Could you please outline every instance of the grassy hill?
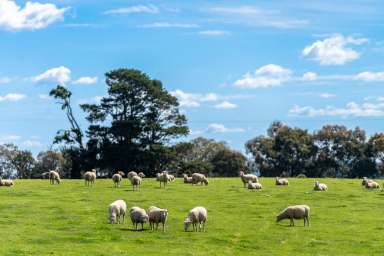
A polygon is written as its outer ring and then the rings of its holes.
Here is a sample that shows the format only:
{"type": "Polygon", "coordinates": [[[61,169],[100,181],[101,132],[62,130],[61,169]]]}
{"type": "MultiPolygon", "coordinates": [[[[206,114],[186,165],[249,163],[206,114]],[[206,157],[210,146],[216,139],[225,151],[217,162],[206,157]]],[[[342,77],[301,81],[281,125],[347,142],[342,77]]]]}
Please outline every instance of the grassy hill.
{"type": "Polygon", "coordinates": [[[335,179],[320,180],[328,185],[329,192],[316,192],[312,190],[314,179],[290,179],[290,187],[276,187],[273,179],[262,178],[263,191],[254,192],[244,189],[239,178],[232,179],[210,179],[209,186],[194,186],[183,184],[180,178],[162,190],[154,179],[145,179],[140,191],[133,192],[125,179],[122,187],[115,190],[111,180],[97,180],[94,187],[85,187],[82,180],[63,180],[60,186],[51,186],[48,180],[16,180],[13,188],[0,187],[0,228],[1,238],[0,255],[257,255],[382,255],[384,246],[383,236],[384,232],[384,192],[365,190],[361,185],[361,180],[335,179]],[[166,232],[150,232],[148,224],[145,231],[134,232],[128,216],[125,224],[111,225],[107,222],[107,206],[116,199],[125,199],[128,207],[139,206],[146,209],[152,204],[169,210],[169,216],[166,232]],[[296,227],[288,227],[289,221],[275,222],[275,215],[290,204],[308,204],[311,208],[311,226],[303,228],[303,220],[295,221],[296,227]],[[198,205],[205,206],[208,210],[208,219],[205,233],[183,232],[183,221],[191,208],[198,205]]]}

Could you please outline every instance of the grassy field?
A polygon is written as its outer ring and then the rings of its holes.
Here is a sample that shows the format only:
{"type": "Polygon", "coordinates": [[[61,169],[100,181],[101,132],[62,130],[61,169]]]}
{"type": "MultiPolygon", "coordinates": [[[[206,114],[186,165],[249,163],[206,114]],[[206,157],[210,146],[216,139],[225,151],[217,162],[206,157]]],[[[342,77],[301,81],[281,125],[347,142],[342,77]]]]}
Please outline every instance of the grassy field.
{"type": "Polygon", "coordinates": [[[329,192],[316,192],[312,190],[314,179],[290,179],[290,187],[276,187],[272,179],[262,178],[263,191],[254,192],[243,188],[239,178],[231,179],[210,179],[210,186],[194,186],[183,184],[180,178],[165,189],[160,189],[159,184],[152,179],[145,179],[140,192],[133,192],[125,179],[121,188],[114,189],[111,180],[97,180],[94,187],[85,187],[82,180],[63,180],[61,185],[52,187],[47,180],[17,180],[12,188],[0,187],[0,226],[1,238],[0,255],[172,255],[383,255],[384,214],[384,192],[366,190],[362,188],[360,180],[336,179],[325,179],[320,181],[328,184],[329,192]],[[111,225],[107,223],[107,206],[116,199],[125,199],[128,207],[139,206],[146,209],[152,204],[169,210],[169,217],[166,232],[151,232],[147,224],[144,231],[136,232],[131,230],[132,226],[129,217],[124,225],[111,225]],[[308,204],[311,208],[311,226],[304,228],[302,220],[296,221],[296,227],[288,227],[289,221],[275,222],[275,215],[289,204],[308,204]],[[183,221],[191,208],[198,205],[205,206],[208,210],[208,219],[205,233],[183,232],[183,221]]]}

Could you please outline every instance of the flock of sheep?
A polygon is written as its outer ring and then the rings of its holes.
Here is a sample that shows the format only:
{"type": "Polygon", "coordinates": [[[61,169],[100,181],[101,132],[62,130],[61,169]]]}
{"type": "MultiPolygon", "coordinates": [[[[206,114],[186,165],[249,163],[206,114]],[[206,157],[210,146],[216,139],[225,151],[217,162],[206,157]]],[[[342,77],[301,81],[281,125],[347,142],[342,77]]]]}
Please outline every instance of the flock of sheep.
{"type": "MultiPolygon", "coordinates": [[[[168,216],[168,210],[154,206],[150,206],[148,211],[136,206],[129,209],[129,215],[135,230],[137,230],[140,223],[142,230],[145,223],[149,223],[151,230],[157,230],[160,223],[162,224],[162,229],[164,232],[168,216]]],[[[304,225],[309,226],[310,207],[306,205],[294,205],[286,208],[275,217],[277,222],[286,219],[290,219],[290,226],[294,226],[294,219],[304,219],[304,225]]],[[[205,231],[205,223],[207,219],[207,211],[203,206],[198,206],[190,210],[184,222],[184,229],[186,232],[192,223],[193,231],[205,231]]],[[[124,223],[125,217],[127,210],[127,206],[125,200],[117,200],[110,204],[108,209],[109,219],[109,223],[113,224],[124,223]]],[[[240,172],[240,177],[244,186],[251,190],[261,190],[263,186],[256,175],[240,172]]],[[[204,184],[208,186],[209,182],[206,176],[200,173],[193,173],[191,176],[183,175],[183,182],[191,185],[204,184]]],[[[131,171],[126,175],[131,184],[133,191],[140,190],[140,185],[145,177],[144,173],[131,171]]],[[[156,173],[156,180],[160,182],[160,187],[165,186],[170,182],[175,181],[175,177],[167,172],[156,173]]],[[[48,177],[51,185],[60,184],[61,180],[57,170],[53,170],[42,174],[44,177],[48,177]]],[[[94,184],[97,177],[95,169],[84,173],[85,186],[90,186],[94,184]]],[[[364,176],[361,184],[368,189],[379,189],[380,185],[376,182],[364,176]]],[[[115,187],[119,187],[125,175],[124,172],[119,171],[111,177],[115,187]]],[[[327,185],[315,180],[314,191],[328,191],[327,185]]],[[[288,179],[276,177],[275,181],[275,185],[280,186],[289,186],[288,179]]],[[[5,180],[0,178],[0,186],[14,186],[13,180],[5,180]]]]}

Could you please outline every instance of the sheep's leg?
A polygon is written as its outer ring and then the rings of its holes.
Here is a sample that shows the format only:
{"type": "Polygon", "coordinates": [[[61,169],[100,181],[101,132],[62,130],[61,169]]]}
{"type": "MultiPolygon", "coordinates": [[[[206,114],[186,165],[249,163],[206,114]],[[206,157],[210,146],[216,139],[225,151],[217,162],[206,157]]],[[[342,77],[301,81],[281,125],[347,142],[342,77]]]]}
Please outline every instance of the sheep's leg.
{"type": "Polygon", "coordinates": [[[205,233],[205,220],[203,223],[203,230],[205,233]]]}
{"type": "Polygon", "coordinates": [[[163,233],[165,230],[165,223],[163,222],[162,224],[163,228],[163,233]]]}
{"type": "Polygon", "coordinates": [[[143,230],[143,223],[141,223],[141,230],[143,230]]]}
{"type": "Polygon", "coordinates": [[[156,230],[158,230],[159,222],[156,222],[156,230]]]}

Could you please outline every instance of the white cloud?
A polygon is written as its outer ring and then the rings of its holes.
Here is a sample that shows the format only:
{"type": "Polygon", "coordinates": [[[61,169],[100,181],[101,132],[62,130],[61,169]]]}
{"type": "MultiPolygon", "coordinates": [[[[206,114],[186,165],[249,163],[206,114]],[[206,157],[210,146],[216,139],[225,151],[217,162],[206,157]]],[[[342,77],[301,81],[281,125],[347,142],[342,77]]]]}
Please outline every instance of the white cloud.
{"type": "Polygon", "coordinates": [[[36,147],[40,147],[44,146],[43,143],[38,140],[30,139],[28,140],[26,140],[21,143],[22,148],[23,147],[32,148],[36,147]]]}
{"type": "Polygon", "coordinates": [[[213,124],[209,124],[207,130],[206,128],[206,132],[221,133],[233,133],[244,132],[245,130],[241,128],[228,128],[223,125],[224,124],[215,123],[211,123],[213,124]]]}
{"type": "Polygon", "coordinates": [[[98,79],[97,77],[80,77],[80,78],[72,82],[74,84],[93,84],[97,83],[98,79]]]}
{"type": "Polygon", "coordinates": [[[325,93],[320,93],[319,96],[323,98],[332,98],[337,96],[335,94],[325,93]]]}
{"type": "Polygon", "coordinates": [[[357,117],[380,117],[384,116],[384,103],[368,103],[358,104],[354,102],[350,102],[344,107],[340,107],[328,106],[324,108],[317,108],[310,106],[300,106],[296,105],[289,110],[289,115],[296,116],[307,116],[311,117],[324,116],[357,117]]]}
{"type": "Polygon", "coordinates": [[[199,25],[192,23],[181,23],[163,22],[153,22],[155,23],[145,24],[140,26],[140,27],[147,28],[195,28],[199,27],[199,25]]]}
{"type": "Polygon", "coordinates": [[[359,80],[370,82],[375,81],[384,81],[384,72],[378,72],[364,71],[366,72],[362,72],[356,75],[356,79],[359,80]]]}
{"type": "Polygon", "coordinates": [[[223,101],[223,102],[218,104],[214,106],[214,108],[219,109],[232,109],[237,108],[237,105],[229,102],[227,101],[223,101]]]}
{"type": "Polygon", "coordinates": [[[218,95],[213,93],[203,94],[199,94],[187,93],[181,90],[177,89],[177,90],[171,92],[172,95],[178,99],[181,107],[187,107],[191,108],[198,107],[200,106],[202,102],[208,102],[217,101],[218,99],[218,95]]]}
{"type": "Polygon", "coordinates": [[[38,2],[26,2],[25,7],[18,6],[16,2],[11,0],[0,0],[0,28],[7,30],[13,31],[26,29],[27,30],[35,30],[44,28],[53,23],[64,19],[64,14],[69,8],[60,8],[56,7],[56,5],[48,3],[43,4],[38,2]]]}
{"type": "Polygon", "coordinates": [[[222,6],[210,8],[208,11],[219,16],[212,19],[220,21],[224,23],[235,23],[242,24],[250,26],[257,26],[270,27],[283,29],[303,27],[309,24],[308,20],[285,17],[278,11],[274,11],[266,10],[253,6],[234,6],[230,7],[222,6]]]}
{"type": "Polygon", "coordinates": [[[2,144],[4,143],[8,143],[18,141],[21,139],[21,136],[17,135],[3,135],[5,136],[0,136],[0,143],[2,144]]]}
{"type": "Polygon", "coordinates": [[[15,102],[19,101],[27,97],[26,96],[25,94],[11,93],[9,93],[3,96],[0,96],[0,102],[4,101],[15,102]]]}
{"type": "Polygon", "coordinates": [[[12,81],[11,78],[7,77],[0,77],[0,85],[3,84],[7,84],[11,82],[12,81]]]}
{"type": "Polygon", "coordinates": [[[104,14],[124,14],[143,13],[155,14],[159,13],[159,8],[153,5],[134,5],[136,6],[132,6],[120,8],[109,10],[104,12],[104,14]]]}
{"type": "Polygon", "coordinates": [[[80,99],[78,100],[78,104],[99,104],[101,100],[104,96],[97,96],[87,99],[80,99]]]}
{"type": "Polygon", "coordinates": [[[222,30],[202,30],[204,31],[199,31],[198,33],[199,35],[208,36],[228,36],[232,34],[228,31],[222,30]]]}
{"type": "Polygon", "coordinates": [[[313,72],[307,72],[302,75],[302,80],[305,81],[315,81],[317,78],[317,74],[313,72]]]}
{"type": "Polygon", "coordinates": [[[287,81],[291,78],[292,71],[275,64],[269,64],[264,66],[263,66],[256,70],[253,74],[248,72],[239,80],[235,81],[234,86],[241,88],[262,88],[278,86],[287,81]]]}
{"type": "Polygon", "coordinates": [[[313,59],[317,61],[322,65],[342,65],[347,62],[355,60],[359,58],[360,54],[352,48],[346,47],[349,45],[361,45],[367,43],[369,39],[363,38],[355,38],[350,36],[346,37],[340,34],[335,34],[323,40],[319,40],[310,45],[305,47],[302,52],[302,56],[313,59]]]}
{"type": "Polygon", "coordinates": [[[67,67],[61,66],[60,67],[52,68],[39,75],[32,78],[32,81],[39,82],[53,83],[57,83],[61,85],[64,85],[71,80],[71,71],[67,67]]]}
{"type": "Polygon", "coordinates": [[[48,100],[52,99],[52,97],[48,95],[44,94],[40,94],[39,96],[38,94],[39,99],[44,100],[48,100]]]}

